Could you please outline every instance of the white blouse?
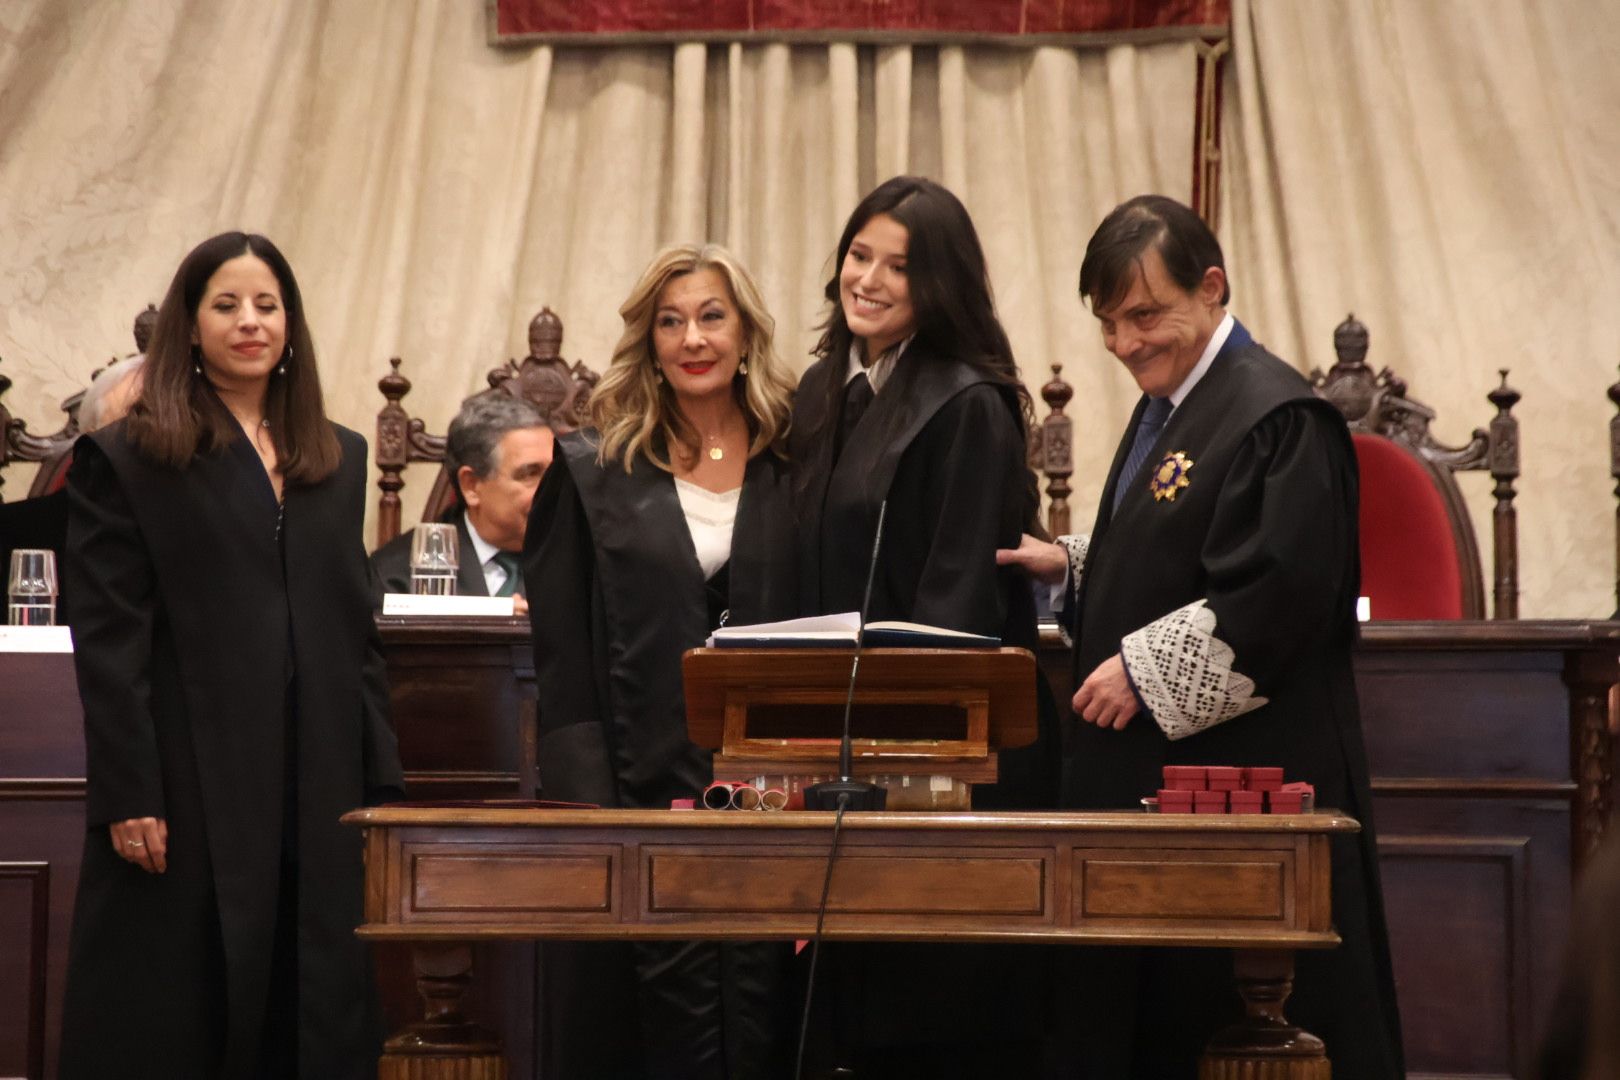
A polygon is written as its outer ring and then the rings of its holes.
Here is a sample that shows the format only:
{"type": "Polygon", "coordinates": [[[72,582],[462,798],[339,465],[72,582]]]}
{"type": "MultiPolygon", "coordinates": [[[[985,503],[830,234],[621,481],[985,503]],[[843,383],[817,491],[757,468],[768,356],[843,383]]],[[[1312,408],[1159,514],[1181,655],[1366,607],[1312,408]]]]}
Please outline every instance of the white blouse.
{"type": "Polygon", "coordinates": [[[741,487],[722,493],[715,493],[689,481],[676,477],[675,482],[677,494],[705,580],[709,579],[729,560],[732,537],[741,487]]]}

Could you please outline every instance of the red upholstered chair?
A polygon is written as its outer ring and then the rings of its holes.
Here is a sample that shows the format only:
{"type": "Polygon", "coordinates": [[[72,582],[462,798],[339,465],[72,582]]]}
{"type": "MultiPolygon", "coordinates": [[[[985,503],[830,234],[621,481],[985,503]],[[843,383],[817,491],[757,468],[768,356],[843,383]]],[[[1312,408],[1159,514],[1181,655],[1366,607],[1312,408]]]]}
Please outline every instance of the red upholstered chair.
{"type": "Polygon", "coordinates": [[[1362,593],[1370,599],[1371,616],[1378,619],[1468,619],[1485,617],[1485,596],[1479,550],[1464,500],[1452,474],[1459,470],[1486,470],[1494,477],[1494,618],[1517,617],[1516,517],[1513,484],[1519,473],[1517,420],[1510,413],[1520,395],[1507,386],[1505,369],[1501,385],[1487,395],[1498,411],[1488,428],[1476,429],[1467,445],[1451,448],[1435,441],[1428,430],[1434,410],[1408,397],[1406,383],[1386,368],[1375,375],[1365,362],[1369,339],[1367,329],[1351,315],[1335,330],[1336,363],[1329,372],[1311,374],[1316,391],[1344,413],[1352,434],[1361,475],[1360,534],[1362,593]]]}
{"type": "MultiPolygon", "coordinates": [[[[529,327],[530,354],[521,361],[511,360],[487,373],[489,388],[510,393],[534,404],[556,432],[564,433],[584,424],[589,393],[601,377],[578,360],[571,365],[561,357],[562,322],[548,306],[535,316],[529,327]]],[[[387,403],[378,414],[375,456],[381,474],[376,546],[381,547],[401,532],[401,501],[398,492],[405,486],[401,473],[410,462],[444,462],[446,436],[429,434],[423,421],[409,416],[400,403],[412,385],[400,372],[401,358],[390,359],[391,371],[378,382],[387,403]]],[[[436,521],[456,503],[452,476],[441,466],[423,509],[422,521],[436,521]]]]}

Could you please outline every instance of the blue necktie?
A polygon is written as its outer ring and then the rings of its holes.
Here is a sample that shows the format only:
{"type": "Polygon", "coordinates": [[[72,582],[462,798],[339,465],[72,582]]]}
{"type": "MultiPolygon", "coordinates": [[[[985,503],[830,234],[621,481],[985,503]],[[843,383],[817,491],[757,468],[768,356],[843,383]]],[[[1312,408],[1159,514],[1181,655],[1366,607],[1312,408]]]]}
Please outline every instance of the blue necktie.
{"type": "Polygon", "coordinates": [[[1167,398],[1151,398],[1138,421],[1130,450],[1118,478],[1113,499],[1112,511],[1117,512],[1119,506],[1153,447],[1173,408],[1171,401],[1167,398]]]}

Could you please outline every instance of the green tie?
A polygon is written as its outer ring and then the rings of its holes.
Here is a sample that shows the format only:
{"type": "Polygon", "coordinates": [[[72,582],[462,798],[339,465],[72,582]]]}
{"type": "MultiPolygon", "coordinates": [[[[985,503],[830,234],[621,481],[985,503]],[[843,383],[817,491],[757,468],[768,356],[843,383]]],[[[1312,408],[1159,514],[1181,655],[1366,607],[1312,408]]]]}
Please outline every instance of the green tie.
{"type": "Polygon", "coordinates": [[[506,579],[495,594],[499,597],[507,597],[515,595],[522,595],[520,571],[520,555],[505,551],[497,551],[491,560],[506,572],[506,579]]]}

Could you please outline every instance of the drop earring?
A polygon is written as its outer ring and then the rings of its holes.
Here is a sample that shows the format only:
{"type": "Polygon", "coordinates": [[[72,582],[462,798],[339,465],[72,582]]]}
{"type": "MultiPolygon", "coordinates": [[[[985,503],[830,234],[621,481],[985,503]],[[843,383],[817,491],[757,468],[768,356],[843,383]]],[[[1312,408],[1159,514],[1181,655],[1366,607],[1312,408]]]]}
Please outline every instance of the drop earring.
{"type": "Polygon", "coordinates": [[[748,373],[748,367],[746,355],[745,355],[739,360],[738,371],[739,375],[746,377],[748,373]]]}
{"type": "Polygon", "coordinates": [[[277,369],[277,374],[285,376],[287,370],[287,366],[294,356],[293,347],[289,344],[286,349],[284,357],[277,369]]]}

